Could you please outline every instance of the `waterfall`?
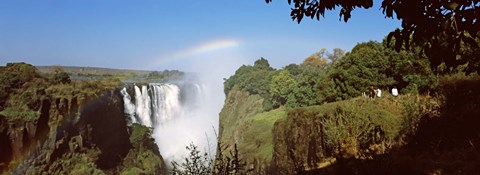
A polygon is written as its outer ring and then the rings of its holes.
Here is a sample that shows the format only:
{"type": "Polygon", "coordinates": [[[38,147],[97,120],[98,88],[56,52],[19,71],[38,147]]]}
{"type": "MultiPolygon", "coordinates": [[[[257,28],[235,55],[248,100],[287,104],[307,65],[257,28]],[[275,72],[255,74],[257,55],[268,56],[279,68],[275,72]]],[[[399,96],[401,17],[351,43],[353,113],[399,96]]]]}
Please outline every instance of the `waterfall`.
{"type": "Polygon", "coordinates": [[[131,119],[132,123],[138,123],[150,127],[155,127],[171,120],[177,116],[179,116],[182,111],[179,97],[180,95],[180,88],[176,85],[171,84],[153,83],[149,83],[151,84],[138,86],[139,85],[134,85],[134,90],[135,104],[132,103],[131,97],[126,88],[122,88],[121,93],[124,100],[124,104],[125,112],[131,119]]]}
{"type": "Polygon", "coordinates": [[[141,124],[153,128],[153,136],[163,157],[170,160],[180,160],[182,156],[188,154],[184,147],[192,142],[206,149],[213,150],[212,154],[214,154],[215,149],[215,131],[218,121],[218,110],[212,108],[212,101],[215,97],[208,93],[204,84],[187,83],[178,84],[164,83],[151,83],[143,85],[138,85],[134,84],[122,89],[121,93],[123,97],[125,115],[130,117],[132,122],[141,124]],[[211,139],[212,143],[206,143],[207,139],[211,139]]]}
{"type": "Polygon", "coordinates": [[[153,90],[152,97],[153,95],[153,100],[152,104],[154,107],[152,111],[154,116],[152,116],[156,126],[163,124],[174,118],[174,117],[179,115],[181,111],[180,100],[179,101],[180,90],[177,85],[167,84],[150,84],[153,90]]]}
{"type": "Polygon", "coordinates": [[[129,115],[130,118],[133,123],[138,123],[138,122],[135,117],[135,112],[136,108],[134,104],[131,101],[131,97],[128,93],[126,87],[125,87],[120,91],[123,97],[124,103],[125,113],[129,115]]]}

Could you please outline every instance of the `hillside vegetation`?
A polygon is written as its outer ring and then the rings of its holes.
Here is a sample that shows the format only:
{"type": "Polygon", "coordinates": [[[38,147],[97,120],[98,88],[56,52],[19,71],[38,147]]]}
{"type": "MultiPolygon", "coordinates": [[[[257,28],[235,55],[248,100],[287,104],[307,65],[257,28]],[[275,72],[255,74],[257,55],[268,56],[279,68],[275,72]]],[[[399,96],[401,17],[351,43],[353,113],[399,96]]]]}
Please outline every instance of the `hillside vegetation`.
{"type": "Polygon", "coordinates": [[[404,96],[396,97],[391,96],[372,100],[366,97],[359,97],[352,99],[315,106],[296,108],[289,111],[287,118],[276,121],[273,133],[274,137],[273,168],[276,172],[283,174],[288,174],[303,173],[318,169],[345,159],[351,159],[368,160],[378,155],[384,154],[392,148],[402,144],[401,138],[411,127],[404,112],[406,103],[417,98],[414,96],[404,96]]]}
{"type": "Polygon", "coordinates": [[[453,68],[442,64],[434,68],[421,51],[421,47],[413,46],[407,51],[396,52],[386,48],[385,43],[371,41],[357,44],[348,54],[337,48],[331,53],[323,49],[307,58],[300,64],[290,64],[278,70],[271,67],[266,59],[261,58],[252,65],[242,65],[224,84],[226,98],[224,107],[220,115],[220,142],[229,145],[238,145],[239,154],[251,169],[250,174],[469,174],[479,170],[477,165],[480,155],[475,146],[480,144],[480,132],[475,125],[479,120],[480,79],[476,73],[468,75],[464,71],[468,64],[453,68]],[[361,94],[368,94],[371,88],[383,90],[382,97],[369,98],[361,94]],[[394,86],[399,90],[400,95],[395,97],[389,93],[394,86]]]}
{"type": "Polygon", "coordinates": [[[118,89],[123,83],[117,78],[104,78],[96,80],[72,80],[66,72],[58,68],[49,73],[40,73],[34,66],[24,63],[9,63],[5,66],[0,68],[0,117],[0,173],[11,174],[160,174],[165,173],[165,165],[156,145],[151,137],[152,129],[138,125],[129,126],[124,115],[123,100],[118,89]]]}

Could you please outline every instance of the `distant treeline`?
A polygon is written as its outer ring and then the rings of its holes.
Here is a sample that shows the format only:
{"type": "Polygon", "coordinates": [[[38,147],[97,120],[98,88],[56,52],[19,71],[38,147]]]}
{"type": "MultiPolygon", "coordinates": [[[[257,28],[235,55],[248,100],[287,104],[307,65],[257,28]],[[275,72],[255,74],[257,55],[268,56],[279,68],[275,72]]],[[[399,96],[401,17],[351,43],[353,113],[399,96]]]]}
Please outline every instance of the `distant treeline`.
{"type": "Polygon", "coordinates": [[[183,78],[184,74],[183,72],[176,70],[152,71],[138,70],[116,69],[105,68],[87,67],[61,66],[37,66],[38,72],[45,74],[52,74],[59,70],[65,72],[69,75],[72,80],[102,80],[106,79],[117,78],[125,82],[153,81],[160,81],[175,80],[183,78]]]}

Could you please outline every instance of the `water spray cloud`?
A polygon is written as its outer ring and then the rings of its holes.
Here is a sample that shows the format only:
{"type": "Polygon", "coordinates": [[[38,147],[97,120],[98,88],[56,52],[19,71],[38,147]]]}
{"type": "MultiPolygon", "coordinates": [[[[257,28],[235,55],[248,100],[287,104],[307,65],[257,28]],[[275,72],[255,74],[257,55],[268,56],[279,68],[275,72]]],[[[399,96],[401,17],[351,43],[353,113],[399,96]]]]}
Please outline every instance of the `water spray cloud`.
{"type": "MultiPolygon", "coordinates": [[[[238,67],[245,63],[244,57],[239,48],[244,44],[236,39],[216,39],[196,45],[168,54],[161,55],[144,67],[148,67],[154,69],[161,65],[178,60],[177,64],[182,67],[176,68],[182,71],[186,70],[194,75],[195,79],[185,78],[187,79],[175,83],[180,84],[194,84],[198,85],[199,93],[193,96],[184,93],[198,92],[186,89],[180,91],[183,101],[177,112],[173,115],[167,116],[175,116],[169,122],[158,125],[152,125],[154,128],[153,136],[163,157],[167,161],[175,160],[180,162],[189,152],[184,148],[190,143],[194,143],[201,149],[207,152],[213,156],[216,150],[216,133],[218,133],[219,113],[223,105],[225,99],[225,95],[223,89],[223,78],[226,78],[233,74],[238,67]]],[[[155,111],[167,111],[167,105],[160,105],[160,103],[154,103],[157,105],[145,105],[149,107],[165,108],[161,110],[151,109],[143,109],[144,103],[137,100],[144,99],[145,103],[155,102],[151,99],[164,98],[163,102],[166,102],[166,96],[173,97],[172,93],[160,93],[155,96],[150,96],[155,92],[159,92],[160,85],[151,85],[150,90],[146,89],[144,93],[137,87],[138,90],[130,92],[130,96],[136,99],[125,105],[134,105],[134,107],[127,107],[125,112],[129,114],[136,113],[136,117],[140,116],[153,114],[157,116],[155,111]],[[144,111],[153,111],[149,113],[144,111]]],[[[147,125],[154,122],[143,122],[142,118],[135,118],[136,121],[147,125]]],[[[125,90],[123,96],[127,95],[125,90]]]]}

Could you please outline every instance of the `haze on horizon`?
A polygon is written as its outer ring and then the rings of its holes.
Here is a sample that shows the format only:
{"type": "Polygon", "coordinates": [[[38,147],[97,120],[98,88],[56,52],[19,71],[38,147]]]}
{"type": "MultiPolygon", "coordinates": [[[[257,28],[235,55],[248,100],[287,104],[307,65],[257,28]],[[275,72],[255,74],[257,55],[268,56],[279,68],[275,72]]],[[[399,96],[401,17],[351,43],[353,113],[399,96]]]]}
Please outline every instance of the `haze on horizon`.
{"type": "Polygon", "coordinates": [[[383,37],[400,25],[398,20],[386,19],[379,8],[379,2],[374,2],[373,10],[357,9],[353,11],[353,18],[347,23],[340,21],[337,12],[326,12],[326,18],[319,21],[306,19],[299,25],[289,17],[290,7],[286,0],[276,0],[267,5],[264,0],[248,1],[225,1],[215,0],[208,3],[199,1],[188,1],[180,3],[174,0],[158,1],[95,1],[91,0],[81,1],[67,1],[53,0],[49,1],[5,0],[0,7],[0,66],[10,62],[25,62],[35,65],[49,65],[82,66],[150,70],[175,69],[185,71],[196,71],[222,69],[227,74],[232,74],[234,70],[243,64],[249,64],[261,57],[268,59],[273,67],[279,68],[291,63],[299,63],[306,57],[322,48],[341,48],[348,51],[357,43],[372,40],[381,41],[383,37]]]}

